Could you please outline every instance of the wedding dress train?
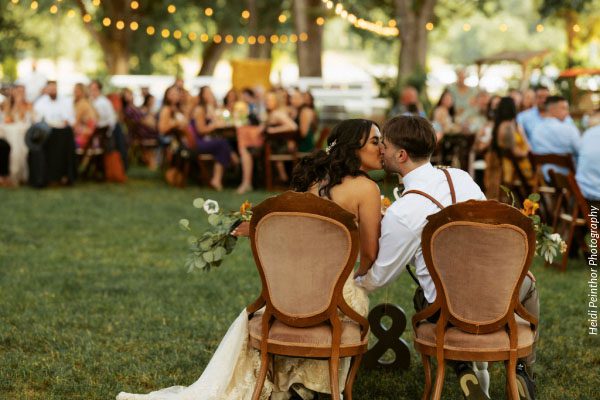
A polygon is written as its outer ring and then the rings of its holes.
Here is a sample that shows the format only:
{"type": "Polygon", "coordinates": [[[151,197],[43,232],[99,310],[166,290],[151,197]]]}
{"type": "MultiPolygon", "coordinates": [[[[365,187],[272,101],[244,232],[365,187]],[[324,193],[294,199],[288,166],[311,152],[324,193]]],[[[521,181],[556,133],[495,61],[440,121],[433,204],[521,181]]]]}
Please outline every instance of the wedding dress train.
{"type": "MultiPolygon", "coordinates": [[[[199,379],[190,386],[175,386],[146,394],[133,394],[122,392],[117,396],[117,400],[246,400],[251,398],[260,366],[260,352],[248,346],[248,318],[245,308],[231,325],[199,379]]],[[[261,400],[289,399],[289,389],[293,386],[301,391],[307,389],[318,392],[330,393],[329,368],[327,360],[322,360],[275,356],[274,361],[274,371],[267,377],[261,396],[261,400]]],[[[368,314],[368,298],[364,289],[355,286],[351,275],[344,285],[343,295],[350,307],[363,316],[368,314]]],[[[344,388],[344,383],[350,367],[350,358],[343,358],[340,363],[340,387],[344,388]]]]}

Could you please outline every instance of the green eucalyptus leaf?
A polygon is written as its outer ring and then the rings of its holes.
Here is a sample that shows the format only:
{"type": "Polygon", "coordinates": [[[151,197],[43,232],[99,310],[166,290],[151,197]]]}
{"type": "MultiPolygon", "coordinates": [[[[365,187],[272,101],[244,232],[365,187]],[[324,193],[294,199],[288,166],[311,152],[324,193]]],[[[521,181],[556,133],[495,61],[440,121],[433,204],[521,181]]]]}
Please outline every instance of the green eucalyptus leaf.
{"type": "Polygon", "coordinates": [[[205,260],[201,257],[197,257],[199,258],[195,258],[194,262],[194,266],[197,268],[201,269],[202,268],[207,264],[205,260]]]}
{"type": "Polygon", "coordinates": [[[534,193],[529,195],[528,199],[533,202],[539,202],[540,200],[540,195],[538,193],[534,193]]]}
{"type": "Polygon", "coordinates": [[[202,256],[203,260],[207,263],[210,263],[214,261],[215,260],[214,253],[213,251],[206,251],[202,256]]]}
{"type": "Polygon", "coordinates": [[[226,250],[224,247],[220,246],[218,247],[217,247],[213,250],[214,254],[214,259],[215,261],[219,261],[223,259],[226,254],[226,250]]]}
{"type": "Polygon", "coordinates": [[[210,250],[214,242],[214,241],[212,238],[201,241],[199,246],[201,250],[206,251],[210,250]]]}
{"type": "Polygon", "coordinates": [[[220,223],[221,219],[221,216],[218,214],[210,214],[208,217],[208,221],[210,225],[215,226],[216,226],[220,223]]]}
{"type": "Polygon", "coordinates": [[[203,198],[197,198],[193,200],[193,206],[196,208],[203,208],[205,201],[203,198]]]}
{"type": "Polygon", "coordinates": [[[189,220],[185,219],[180,219],[179,224],[180,228],[183,230],[190,231],[190,229],[189,224],[190,226],[189,220]]]}

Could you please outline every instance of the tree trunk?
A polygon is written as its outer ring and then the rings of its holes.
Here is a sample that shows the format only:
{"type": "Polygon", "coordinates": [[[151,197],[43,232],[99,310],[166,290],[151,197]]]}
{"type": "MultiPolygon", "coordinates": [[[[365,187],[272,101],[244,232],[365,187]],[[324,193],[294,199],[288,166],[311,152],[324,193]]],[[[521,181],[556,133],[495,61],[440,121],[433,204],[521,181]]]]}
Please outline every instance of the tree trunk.
{"type": "Polygon", "coordinates": [[[227,43],[223,42],[217,43],[211,42],[203,49],[202,60],[202,64],[198,75],[201,76],[206,76],[204,75],[212,76],[217,64],[224,52],[229,46],[227,43]]]}
{"type": "MultiPolygon", "coordinates": [[[[255,0],[245,0],[247,10],[250,12],[250,17],[248,23],[248,31],[250,35],[257,37],[259,34],[258,28],[259,16],[259,11],[255,0]]],[[[249,45],[248,50],[248,58],[261,58],[261,47],[258,43],[253,45],[249,45]]]]}
{"type": "Polygon", "coordinates": [[[428,32],[425,25],[432,20],[436,0],[425,0],[417,3],[419,5],[413,5],[413,0],[395,0],[396,12],[399,22],[398,27],[400,31],[399,38],[401,47],[399,59],[398,72],[398,85],[402,85],[409,78],[425,70],[428,45],[428,32]]]}
{"type": "Polygon", "coordinates": [[[108,70],[111,75],[128,74],[129,72],[129,56],[130,58],[129,50],[124,42],[116,40],[107,40],[105,45],[101,45],[104,55],[105,62],[107,66],[108,70]]]}
{"type": "Polygon", "coordinates": [[[317,25],[315,21],[322,6],[321,0],[294,0],[293,6],[294,16],[294,23],[297,36],[304,32],[308,34],[308,40],[304,42],[298,41],[296,46],[299,71],[301,77],[322,77],[322,38],[323,30],[322,26],[317,25]]]}
{"type": "Polygon", "coordinates": [[[567,40],[567,68],[570,68],[574,66],[574,58],[573,56],[574,52],[574,48],[573,41],[574,43],[575,33],[573,27],[577,20],[575,12],[571,10],[567,10],[565,13],[565,25],[567,40]]]}

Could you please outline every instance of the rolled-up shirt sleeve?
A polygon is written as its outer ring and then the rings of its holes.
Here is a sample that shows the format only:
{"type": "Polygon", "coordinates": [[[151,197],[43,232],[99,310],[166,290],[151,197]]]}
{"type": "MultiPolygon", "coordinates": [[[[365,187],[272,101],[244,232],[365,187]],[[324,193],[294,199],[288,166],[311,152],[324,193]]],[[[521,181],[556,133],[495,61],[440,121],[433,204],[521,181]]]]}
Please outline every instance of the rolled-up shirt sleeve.
{"type": "Polygon", "coordinates": [[[420,246],[420,238],[416,236],[412,230],[394,215],[386,214],[382,221],[381,235],[379,241],[379,252],[376,260],[367,274],[356,278],[356,284],[364,288],[368,291],[372,291],[385,286],[395,279],[405,270],[405,266],[413,259],[420,246]]]}

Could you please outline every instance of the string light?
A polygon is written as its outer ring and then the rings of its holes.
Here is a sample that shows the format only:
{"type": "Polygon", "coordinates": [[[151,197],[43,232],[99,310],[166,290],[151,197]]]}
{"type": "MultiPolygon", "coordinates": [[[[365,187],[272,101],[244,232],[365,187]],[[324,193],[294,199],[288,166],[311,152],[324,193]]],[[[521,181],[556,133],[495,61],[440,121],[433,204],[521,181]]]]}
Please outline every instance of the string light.
{"type": "Polygon", "coordinates": [[[544,26],[541,24],[537,24],[536,26],[536,30],[539,34],[540,33],[544,31],[544,26]]]}
{"type": "Polygon", "coordinates": [[[225,36],[225,42],[229,44],[233,43],[234,39],[232,35],[229,34],[225,36]]]}
{"type": "Polygon", "coordinates": [[[291,34],[289,39],[290,39],[291,44],[292,43],[296,43],[298,40],[298,36],[295,34],[291,34]]]}
{"type": "Polygon", "coordinates": [[[39,5],[37,1],[32,1],[30,6],[31,8],[31,9],[35,10],[37,9],[39,5]]]}
{"type": "Polygon", "coordinates": [[[573,32],[580,32],[581,29],[579,25],[578,24],[574,24],[572,28],[573,32]]]}
{"type": "Polygon", "coordinates": [[[100,0],[93,0],[92,3],[92,5],[96,7],[100,6],[100,2],[101,4],[100,0]]]}
{"type": "Polygon", "coordinates": [[[153,26],[149,26],[146,28],[146,32],[149,36],[153,36],[155,33],[155,28],[153,26]]]}
{"type": "Polygon", "coordinates": [[[508,28],[507,24],[503,23],[501,25],[500,23],[499,29],[501,32],[505,32],[509,29],[508,28]]]}
{"type": "Polygon", "coordinates": [[[245,38],[244,36],[238,36],[237,39],[237,43],[240,45],[244,44],[246,39],[245,38]]]}
{"type": "Polygon", "coordinates": [[[332,1],[328,1],[326,2],[326,6],[328,9],[332,9],[333,7],[333,3],[332,1]]]}
{"type": "Polygon", "coordinates": [[[132,1],[131,1],[130,5],[131,9],[136,10],[139,8],[139,4],[138,1],[134,1],[136,0],[132,1]]]}
{"type": "Polygon", "coordinates": [[[82,18],[85,23],[90,23],[92,20],[92,16],[89,14],[85,14],[82,18]]]}
{"type": "Polygon", "coordinates": [[[284,44],[288,42],[288,38],[287,35],[283,34],[285,35],[281,35],[280,38],[279,37],[281,43],[284,44]]]}
{"type": "Polygon", "coordinates": [[[221,42],[222,41],[222,37],[218,34],[217,34],[213,36],[213,39],[214,43],[218,43],[217,44],[221,42]]]}
{"type": "MultiPolygon", "coordinates": [[[[335,13],[345,20],[346,20],[355,27],[361,29],[366,30],[381,36],[395,36],[399,35],[399,30],[397,27],[397,22],[392,19],[387,22],[387,26],[386,27],[382,21],[370,21],[363,18],[359,18],[355,15],[348,12],[344,7],[342,3],[337,3],[335,6],[335,13]]],[[[322,0],[323,3],[325,3],[327,8],[330,9],[334,8],[334,4],[332,1],[322,0]]]]}
{"type": "Polygon", "coordinates": [[[263,35],[259,35],[257,39],[257,40],[259,44],[263,44],[266,43],[266,37],[263,35]]]}
{"type": "Polygon", "coordinates": [[[315,22],[316,22],[316,24],[320,26],[324,25],[325,21],[326,20],[322,17],[318,17],[315,22]]]}
{"type": "Polygon", "coordinates": [[[56,5],[52,5],[50,8],[50,13],[52,14],[56,14],[58,11],[58,6],[56,5]]]}
{"type": "Polygon", "coordinates": [[[176,6],[172,4],[168,5],[167,9],[168,13],[173,14],[176,12],[176,6]]]}
{"type": "Polygon", "coordinates": [[[191,41],[195,41],[197,38],[197,34],[194,32],[190,32],[188,35],[188,39],[191,41]]]}
{"type": "Polygon", "coordinates": [[[162,37],[164,38],[168,38],[170,36],[170,32],[169,30],[165,28],[166,29],[162,29],[161,34],[162,37]]]}
{"type": "Polygon", "coordinates": [[[202,42],[206,42],[210,39],[209,38],[208,34],[204,33],[200,35],[200,39],[202,42]]]}
{"type": "Polygon", "coordinates": [[[132,31],[137,31],[139,27],[139,25],[136,21],[132,21],[129,26],[132,31]]]}
{"type": "Polygon", "coordinates": [[[105,17],[102,22],[102,23],[105,27],[109,27],[111,24],[111,19],[107,17],[105,17]]]}
{"type": "Polygon", "coordinates": [[[243,10],[241,14],[241,17],[244,19],[249,19],[250,17],[250,12],[247,10],[243,10]]]}
{"type": "Polygon", "coordinates": [[[248,37],[248,44],[252,45],[256,44],[256,37],[252,35],[248,37]]]}
{"type": "Polygon", "coordinates": [[[276,35],[274,34],[270,36],[270,41],[272,44],[276,44],[279,40],[279,37],[276,35]]]}
{"type": "Polygon", "coordinates": [[[208,16],[212,16],[213,14],[213,9],[209,7],[204,10],[205,15],[208,16]]]}
{"type": "Polygon", "coordinates": [[[119,30],[120,30],[124,29],[125,25],[125,23],[121,20],[120,20],[116,22],[115,27],[119,30]]]}
{"type": "Polygon", "coordinates": [[[175,30],[173,33],[173,37],[178,40],[182,38],[182,32],[179,30],[175,30]]]}
{"type": "Polygon", "coordinates": [[[287,20],[287,16],[283,14],[281,14],[280,16],[279,14],[278,21],[281,23],[285,23],[287,20]]]}
{"type": "Polygon", "coordinates": [[[427,22],[425,26],[426,30],[431,31],[434,29],[434,24],[431,22],[427,22]]]}
{"type": "Polygon", "coordinates": [[[308,39],[308,34],[306,32],[302,32],[299,36],[299,40],[303,42],[307,41],[308,39]]]}
{"type": "Polygon", "coordinates": [[[11,0],[12,4],[18,4],[19,0],[11,0]]]}
{"type": "Polygon", "coordinates": [[[71,18],[75,17],[76,13],[75,10],[72,9],[68,11],[67,14],[68,17],[71,18]]]}
{"type": "Polygon", "coordinates": [[[471,25],[469,23],[465,23],[463,26],[463,30],[466,32],[470,31],[471,29],[471,25]]]}

